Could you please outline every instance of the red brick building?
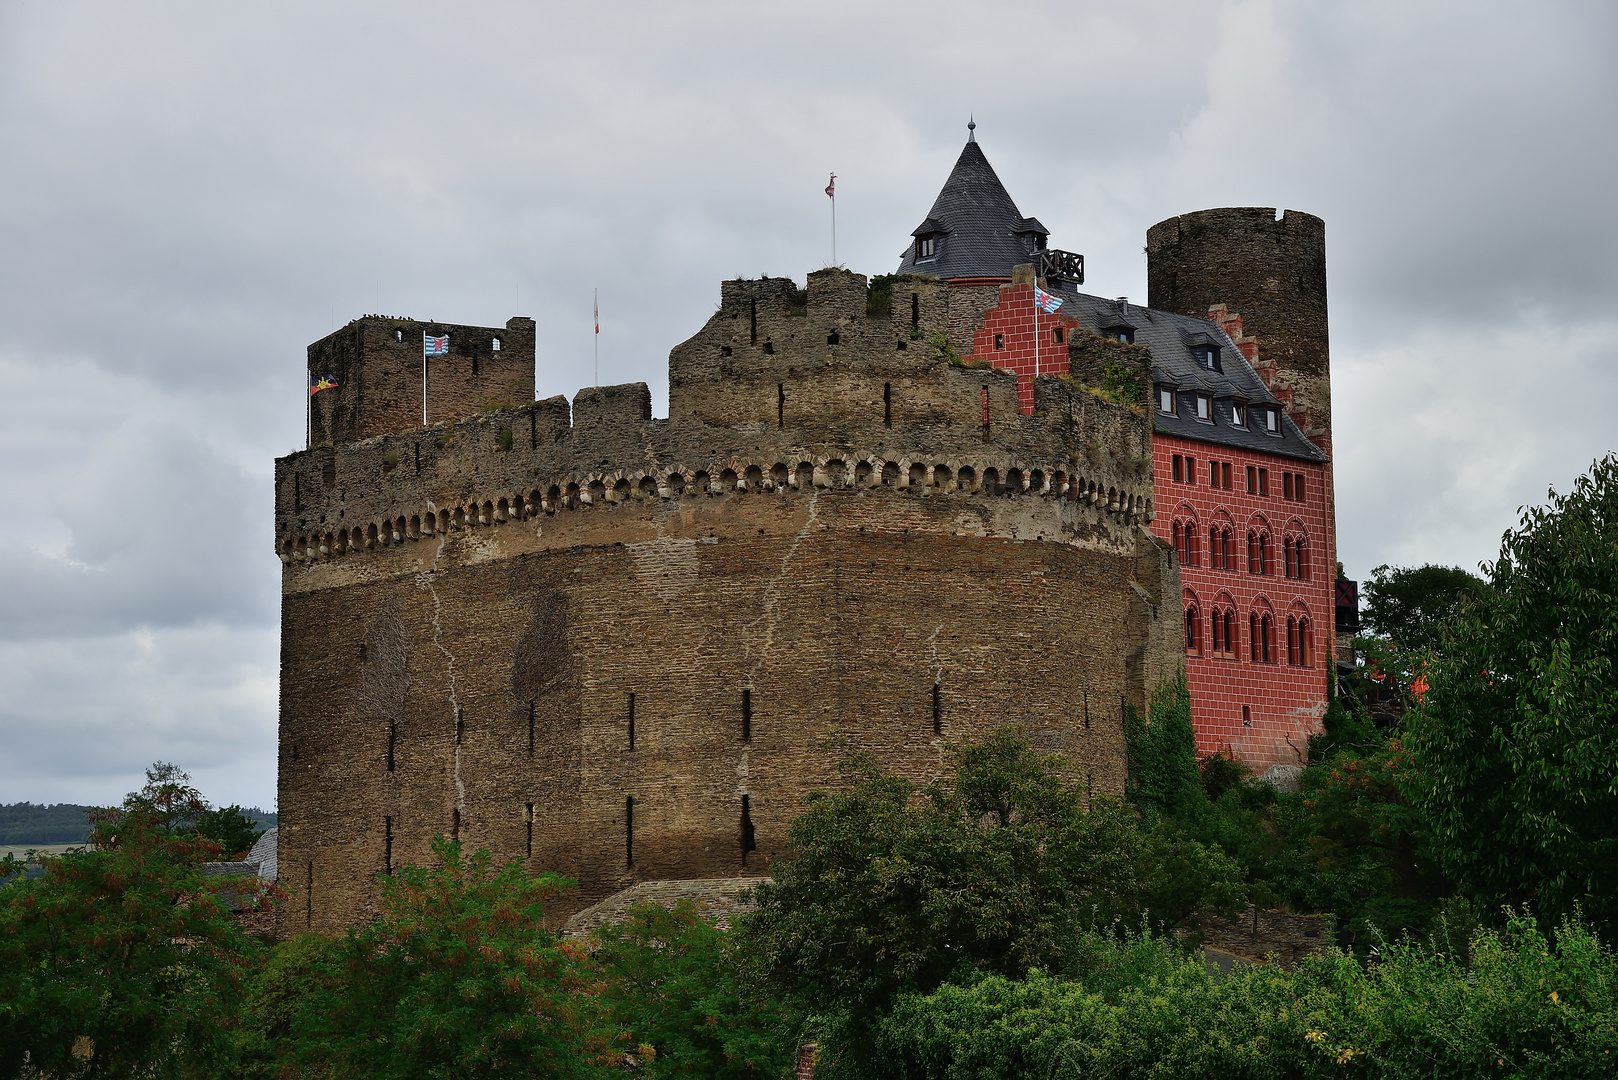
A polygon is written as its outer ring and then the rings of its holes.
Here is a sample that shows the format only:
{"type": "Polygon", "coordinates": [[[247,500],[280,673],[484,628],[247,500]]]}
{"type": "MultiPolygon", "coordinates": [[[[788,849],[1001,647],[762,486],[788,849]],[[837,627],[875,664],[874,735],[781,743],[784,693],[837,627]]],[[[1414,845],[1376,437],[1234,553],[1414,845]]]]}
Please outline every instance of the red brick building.
{"type": "Polygon", "coordinates": [[[1048,248],[1048,231],[1036,218],[1022,217],[973,137],[969,139],[951,175],[903,256],[899,273],[924,274],[984,295],[982,321],[959,335],[974,359],[1017,373],[1020,410],[1033,414],[1040,377],[1080,373],[1073,361],[1097,337],[1150,350],[1149,402],[1154,418],[1154,503],[1149,528],[1180,556],[1187,677],[1200,752],[1230,751],[1260,773],[1302,764],[1328,702],[1334,673],[1335,521],[1330,460],[1330,394],[1323,223],[1311,215],[1260,208],[1215,209],[1169,219],[1148,230],[1148,305],[1084,294],[1082,257],[1048,248]],[[1036,305],[1036,288],[1051,298],[1036,305]]]}

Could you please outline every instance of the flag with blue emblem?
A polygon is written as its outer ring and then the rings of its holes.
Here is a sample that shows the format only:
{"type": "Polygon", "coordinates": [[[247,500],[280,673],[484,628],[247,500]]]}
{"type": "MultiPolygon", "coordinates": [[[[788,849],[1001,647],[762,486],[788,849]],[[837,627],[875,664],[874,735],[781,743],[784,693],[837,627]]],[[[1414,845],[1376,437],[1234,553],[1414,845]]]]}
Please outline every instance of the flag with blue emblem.
{"type": "Polygon", "coordinates": [[[424,332],[424,357],[444,356],[449,354],[449,335],[433,336],[424,332]]]}
{"type": "Polygon", "coordinates": [[[1055,313],[1063,303],[1062,299],[1041,289],[1035,285],[1035,306],[1046,313],[1055,313]]]}

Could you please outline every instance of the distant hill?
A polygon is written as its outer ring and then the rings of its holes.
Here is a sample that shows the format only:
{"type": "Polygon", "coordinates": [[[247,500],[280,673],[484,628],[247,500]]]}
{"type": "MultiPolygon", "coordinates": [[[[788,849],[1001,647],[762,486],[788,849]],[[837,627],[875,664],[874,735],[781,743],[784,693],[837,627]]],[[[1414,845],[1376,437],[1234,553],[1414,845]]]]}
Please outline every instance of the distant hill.
{"type": "MultiPolygon", "coordinates": [[[[52,805],[22,802],[14,804],[0,804],[0,846],[35,844],[83,843],[88,837],[89,829],[86,813],[92,807],[65,803],[52,805]]],[[[242,810],[261,829],[276,828],[278,815],[248,806],[242,810]]]]}

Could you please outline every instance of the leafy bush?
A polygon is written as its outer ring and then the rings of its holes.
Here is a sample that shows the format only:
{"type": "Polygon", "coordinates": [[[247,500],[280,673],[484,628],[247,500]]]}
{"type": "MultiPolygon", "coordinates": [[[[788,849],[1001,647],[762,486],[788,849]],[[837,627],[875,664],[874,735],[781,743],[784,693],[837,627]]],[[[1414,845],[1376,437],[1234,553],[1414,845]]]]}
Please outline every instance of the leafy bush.
{"type": "Polygon", "coordinates": [[[984,971],[1018,978],[1034,968],[1065,970],[1076,963],[1085,929],[1120,918],[1177,921],[1206,904],[1228,906],[1238,897],[1236,865],[1222,852],[1171,833],[1143,831],[1134,808],[1115,800],[1096,799],[1087,806],[1085,792],[1063,780],[1061,759],[1035,754],[1017,728],[1002,728],[980,745],[952,748],[953,781],[920,786],[855,759],[848,764],[849,791],[813,794],[788,831],[795,858],[772,866],[773,879],[758,886],[758,909],[741,923],[748,945],[779,986],[817,1012],[847,1021],[845,1040],[853,1040],[903,992],[927,992],[961,972],[984,971]]]}
{"type": "Polygon", "coordinates": [[[881,1025],[869,1072],[877,1076],[955,1080],[1067,1075],[1171,1078],[1216,1076],[1379,1077],[1489,1076],[1610,1077],[1618,1047],[1618,960],[1586,927],[1564,923],[1551,946],[1532,919],[1513,915],[1503,932],[1481,931],[1471,939],[1471,968],[1434,949],[1412,944],[1388,944],[1369,968],[1339,950],[1312,958],[1290,974],[1271,966],[1237,968],[1224,977],[1211,977],[1202,961],[1151,935],[1090,936],[1091,963],[1074,979],[1034,972],[1021,982],[993,974],[940,988],[930,995],[906,995],[881,1025]]]}
{"type": "Polygon", "coordinates": [[[602,998],[614,1021],[642,1051],[636,1055],[639,1075],[656,1078],[690,1076],[725,1078],[771,1077],[781,1075],[793,1062],[796,1049],[797,1014],[773,994],[738,954],[733,938],[701,919],[690,901],[680,901],[672,911],[652,902],[635,906],[622,923],[597,929],[592,936],[592,959],[602,976],[602,998]]]}
{"type": "Polygon", "coordinates": [[[1407,651],[1441,650],[1443,627],[1463,612],[1467,604],[1480,598],[1487,588],[1482,580],[1463,569],[1428,564],[1414,568],[1376,567],[1362,588],[1365,602],[1362,614],[1365,627],[1375,634],[1391,640],[1407,651]]]}
{"type": "Polygon", "coordinates": [[[619,1042],[590,987],[590,975],[582,947],[559,941],[542,923],[546,902],[569,883],[551,874],[530,878],[516,861],[495,868],[490,852],[480,850],[463,861],[460,844],[440,837],[434,838],[432,867],[405,867],[382,879],[381,915],[374,923],[335,942],[318,967],[313,990],[301,1002],[291,1023],[298,1059],[306,1066],[328,1068],[332,1077],[475,1077],[581,1076],[621,1056],[619,1042]]]}
{"type": "Polygon", "coordinates": [[[895,285],[904,282],[927,279],[913,274],[883,274],[874,276],[868,281],[867,292],[867,316],[872,317],[890,317],[892,313],[892,304],[895,285]]]}
{"type": "Polygon", "coordinates": [[[1196,751],[1189,692],[1183,671],[1175,681],[1163,683],[1156,689],[1143,718],[1133,706],[1125,704],[1124,717],[1131,798],[1144,809],[1161,814],[1189,811],[1202,795],[1202,785],[1196,751]]]}
{"type": "Polygon", "coordinates": [[[205,811],[196,821],[196,830],[198,834],[219,844],[226,858],[232,859],[245,855],[264,832],[238,805],[205,811]]]}

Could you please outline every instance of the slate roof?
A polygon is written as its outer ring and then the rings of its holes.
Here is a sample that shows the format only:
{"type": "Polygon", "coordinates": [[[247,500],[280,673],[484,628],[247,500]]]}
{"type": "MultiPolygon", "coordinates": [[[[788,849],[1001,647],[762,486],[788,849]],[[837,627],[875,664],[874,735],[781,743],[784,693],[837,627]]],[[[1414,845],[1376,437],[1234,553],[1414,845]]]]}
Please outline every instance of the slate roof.
{"type": "MultiPolygon", "coordinates": [[[[1135,344],[1147,346],[1152,351],[1153,407],[1157,431],[1168,435],[1321,463],[1326,455],[1297,428],[1230,339],[1212,322],[1079,293],[1072,282],[1054,281],[1051,290],[1066,300],[1060,314],[1075,316],[1083,328],[1097,332],[1130,330],[1135,344]],[[1232,423],[1231,405],[1238,400],[1253,406],[1274,406],[1280,415],[1280,432],[1269,435],[1255,416],[1245,428],[1232,423]],[[1176,388],[1177,412],[1168,415],[1156,409],[1157,386],[1176,388]],[[1198,361],[1193,350],[1209,344],[1218,349],[1218,370],[1209,370],[1198,361]],[[1213,400],[1212,421],[1200,421],[1195,416],[1193,395],[1201,393],[1213,400]]],[[[915,236],[939,233],[937,255],[917,262],[914,243],[906,248],[898,272],[921,273],[941,278],[996,277],[1009,280],[1016,265],[1030,263],[1049,231],[1035,219],[1022,216],[974,138],[970,136],[955,166],[915,236]]]]}
{"type": "Polygon", "coordinates": [[[1098,333],[1117,328],[1132,328],[1134,343],[1152,349],[1152,406],[1158,433],[1313,462],[1325,462],[1324,452],[1303,435],[1230,339],[1213,322],[1084,294],[1069,282],[1053,282],[1052,291],[1065,299],[1059,314],[1076,317],[1081,327],[1098,333]],[[1274,435],[1264,431],[1253,406],[1274,406],[1280,414],[1280,432],[1274,435]],[[1172,415],[1158,411],[1156,390],[1162,385],[1175,389],[1177,410],[1172,415]],[[1212,399],[1212,421],[1200,421],[1195,417],[1193,395],[1200,393],[1212,399]],[[1208,370],[1192,350],[1212,344],[1217,350],[1218,370],[1208,370]],[[1245,428],[1232,423],[1231,405],[1239,401],[1249,404],[1249,422],[1245,428]]]}
{"type": "Polygon", "coordinates": [[[937,255],[917,261],[915,243],[906,246],[898,273],[922,273],[942,278],[977,277],[1010,277],[1012,266],[1032,261],[1033,252],[1041,248],[1048,231],[1037,219],[1022,216],[975,139],[969,139],[922,225],[912,232],[913,236],[937,234],[937,255]]]}

